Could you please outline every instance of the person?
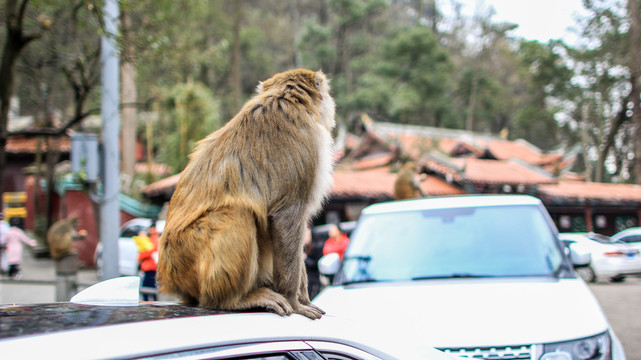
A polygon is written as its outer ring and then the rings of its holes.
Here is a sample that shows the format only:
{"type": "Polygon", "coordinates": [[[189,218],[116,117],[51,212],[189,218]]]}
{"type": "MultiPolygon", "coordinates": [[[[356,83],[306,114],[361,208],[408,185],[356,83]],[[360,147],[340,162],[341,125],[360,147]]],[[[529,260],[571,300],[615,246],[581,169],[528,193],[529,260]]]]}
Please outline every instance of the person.
{"type": "Polygon", "coordinates": [[[36,247],[36,242],[32,239],[28,237],[20,227],[21,219],[17,218],[11,218],[9,222],[10,226],[9,230],[4,234],[1,242],[6,244],[7,260],[9,265],[8,274],[10,278],[16,280],[22,277],[20,266],[22,262],[22,243],[26,244],[32,247],[36,247]]]}
{"type": "Polygon", "coordinates": [[[9,226],[4,219],[4,214],[0,212],[0,274],[4,275],[8,273],[9,264],[8,263],[6,249],[6,244],[4,241],[4,235],[9,231],[9,226]]]}
{"type": "Polygon", "coordinates": [[[307,228],[305,233],[304,256],[304,262],[306,267],[306,271],[308,280],[308,294],[310,299],[313,299],[320,291],[321,286],[319,269],[318,268],[318,258],[315,256],[314,245],[312,241],[312,233],[310,228],[307,228]]]}
{"type": "Polygon", "coordinates": [[[337,253],[341,261],[343,259],[343,255],[350,241],[346,234],[341,231],[337,224],[331,224],[329,230],[329,238],[325,242],[323,249],[323,256],[332,253],[337,253]]]}
{"type": "Polygon", "coordinates": [[[143,301],[157,301],[156,290],[156,275],[158,255],[158,234],[156,228],[155,221],[152,222],[147,231],[148,239],[151,244],[150,248],[143,249],[139,254],[138,258],[140,265],[140,269],[143,273],[143,279],[141,288],[142,292],[143,301]]]}

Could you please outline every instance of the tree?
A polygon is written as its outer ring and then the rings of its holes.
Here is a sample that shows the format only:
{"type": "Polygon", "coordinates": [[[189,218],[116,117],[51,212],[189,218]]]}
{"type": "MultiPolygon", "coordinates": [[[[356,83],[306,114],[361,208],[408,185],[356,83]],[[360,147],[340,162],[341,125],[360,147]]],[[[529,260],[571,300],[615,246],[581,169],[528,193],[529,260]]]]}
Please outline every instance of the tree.
{"type": "Polygon", "coordinates": [[[193,149],[196,142],[217,129],[221,123],[219,106],[212,93],[203,84],[192,82],[175,85],[160,101],[163,116],[160,126],[160,132],[166,134],[163,143],[159,148],[159,158],[173,168],[175,172],[180,172],[188,164],[188,155],[193,149]]]}
{"type": "Polygon", "coordinates": [[[630,25],[629,48],[630,78],[631,90],[630,95],[632,99],[632,118],[634,131],[635,147],[634,157],[635,161],[634,166],[634,174],[637,183],[641,183],[641,53],[639,45],[641,34],[641,16],[639,8],[639,2],[636,0],[628,0],[628,11],[631,27],[630,25]]]}
{"type": "Polygon", "coordinates": [[[593,162],[595,166],[587,166],[593,170],[587,177],[595,181],[610,181],[614,178],[620,181],[629,181],[631,164],[628,157],[634,150],[631,144],[634,138],[629,112],[633,107],[631,79],[630,56],[639,56],[630,53],[630,21],[626,17],[626,4],[621,0],[611,1],[596,0],[584,3],[590,13],[582,22],[581,33],[584,41],[573,49],[568,47],[568,55],[572,60],[574,75],[572,82],[577,88],[569,99],[572,104],[573,111],[569,117],[573,127],[583,134],[583,147],[587,149],[585,161],[593,162]]]}
{"type": "MultiPolygon", "coordinates": [[[[13,91],[16,64],[21,53],[28,44],[42,36],[42,32],[46,30],[50,24],[50,19],[45,16],[41,16],[36,29],[36,24],[25,25],[28,4],[30,0],[7,0],[5,4],[5,22],[6,30],[2,58],[0,61],[0,174],[4,174],[6,159],[5,147],[8,139],[8,133],[7,129],[9,113],[10,101],[13,91]],[[26,31],[27,26],[32,29],[26,31]]],[[[3,191],[3,187],[4,181],[0,181],[0,195],[3,191]]]]}

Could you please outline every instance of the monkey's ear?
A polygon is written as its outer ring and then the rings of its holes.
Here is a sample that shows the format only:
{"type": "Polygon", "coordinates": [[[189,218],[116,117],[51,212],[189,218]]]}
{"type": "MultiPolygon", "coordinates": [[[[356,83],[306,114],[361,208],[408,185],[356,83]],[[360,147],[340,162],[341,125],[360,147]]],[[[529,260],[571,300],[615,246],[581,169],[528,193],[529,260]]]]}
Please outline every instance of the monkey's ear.
{"type": "Polygon", "coordinates": [[[263,90],[263,82],[261,81],[260,80],[256,88],[256,92],[259,94],[263,92],[264,88],[263,90]]]}
{"type": "Polygon", "coordinates": [[[329,80],[321,70],[320,70],[315,73],[315,85],[317,89],[318,90],[322,92],[329,92],[329,80]]]}

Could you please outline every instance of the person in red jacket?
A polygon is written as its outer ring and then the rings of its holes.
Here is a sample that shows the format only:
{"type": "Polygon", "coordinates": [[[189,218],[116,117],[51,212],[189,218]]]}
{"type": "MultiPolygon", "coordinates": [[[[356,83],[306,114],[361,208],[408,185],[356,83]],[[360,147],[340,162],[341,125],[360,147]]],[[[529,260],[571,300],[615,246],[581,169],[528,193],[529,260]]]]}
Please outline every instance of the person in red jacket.
{"type": "Polygon", "coordinates": [[[323,256],[332,253],[337,253],[342,261],[344,252],[349,244],[350,240],[346,234],[342,232],[338,226],[332,223],[329,230],[329,238],[325,242],[323,249],[323,256]]]}
{"type": "Polygon", "coordinates": [[[142,293],[143,301],[157,301],[156,290],[156,276],[158,253],[158,235],[154,221],[147,230],[149,240],[152,246],[151,249],[145,250],[140,252],[138,258],[140,265],[140,269],[144,274],[141,287],[142,293]]]}

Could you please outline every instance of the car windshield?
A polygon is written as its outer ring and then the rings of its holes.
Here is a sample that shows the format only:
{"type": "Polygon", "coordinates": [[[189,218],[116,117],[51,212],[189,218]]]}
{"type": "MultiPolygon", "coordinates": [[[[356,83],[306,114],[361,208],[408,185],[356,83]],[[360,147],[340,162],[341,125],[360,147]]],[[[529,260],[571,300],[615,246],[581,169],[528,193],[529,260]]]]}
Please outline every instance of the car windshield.
{"type": "Polygon", "coordinates": [[[341,272],[337,276],[336,282],[341,284],[376,281],[397,281],[444,278],[536,276],[556,276],[562,267],[563,258],[555,234],[546,217],[537,206],[496,206],[488,207],[442,209],[363,215],[344,258],[341,272]]]}

